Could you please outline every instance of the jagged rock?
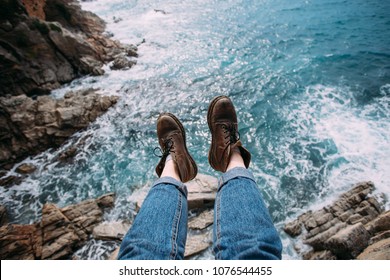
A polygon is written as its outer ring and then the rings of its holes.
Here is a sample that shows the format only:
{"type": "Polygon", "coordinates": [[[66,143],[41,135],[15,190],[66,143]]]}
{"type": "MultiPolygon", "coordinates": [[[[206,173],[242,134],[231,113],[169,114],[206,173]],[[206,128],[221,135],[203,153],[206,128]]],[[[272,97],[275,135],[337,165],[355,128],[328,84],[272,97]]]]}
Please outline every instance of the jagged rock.
{"type": "Polygon", "coordinates": [[[325,209],[324,209],[317,211],[313,213],[313,217],[315,221],[316,225],[317,226],[321,226],[332,220],[334,218],[332,214],[331,213],[327,213],[325,209]]]}
{"type": "MultiPolygon", "coordinates": [[[[87,74],[92,73],[94,68],[101,68],[103,65],[102,61],[100,61],[92,45],[87,41],[81,39],[79,35],[71,32],[66,29],[62,29],[62,32],[49,32],[48,36],[50,40],[61,54],[66,57],[68,62],[74,67],[79,70],[81,74],[87,74]]],[[[54,79],[55,77],[54,70],[52,76],[54,79]]]]}
{"type": "Polygon", "coordinates": [[[107,208],[111,208],[114,207],[115,199],[115,193],[110,193],[103,195],[95,200],[96,201],[99,207],[103,209],[107,208]]]}
{"type": "Polygon", "coordinates": [[[77,152],[77,147],[72,146],[63,152],[58,156],[58,160],[62,162],[72,162],[73,158],[76,156],[77,152]]]}
{"type": "Polygon", "coordinates": [[[213,207],[215,200],[215,194],[211,193],[193,193],[190,195],[189,193],[188,202],[188,209],[198,209],[209,208],[213,207]]]}
{"type": "Polygon", "coordinates": [[[336,234],[326,241],[326,245],[327,249],[331,250],[339,259],[347,259],[356,258],[363,249],[367,247],[370,235],[361,223],[357,223],[359,224],[349,226],[336,234]]]}
{"type": "Polygon", "coordinates": [[[42,211],[42,219],[41,224],[43,236],[42,251],[42,259],[59,259],[69,257],[72,253],[75,248],[81,243],[81,241],[86,239],[86,234],[84,233],[80,236],[76,231],[75,227],[67,217],[62,213],[60,209],[53,204],[44,204],[42,211]]]}
{"type": "MultiPolygon", "coordinates": [[[[218,181],[215,177],[203,174],[198,174],[195,178],[186,184],[188,192],[188,198],[187,196],[189,210],[196,209],[200,209],[211,208],[214,204],[218,181]]],[[[150,186],[145,186],[137,190],[136,189],[128,199],[136,204],[136,211],[140,211],[139,210],[150,189],[150,186]]]]}
{"type": "Polygon", "coordinates": [[[52,147],[57,147],[66,141],[69,136],[86,127],[99,116],[103,114],[108,108],[117,102],[118,97],[112,96],[103,96],[96,93],[92,90],[88,89],[86,90],[69,94],[63,99],[55,100],[48,96],[40,96],[35,100],[24,95],[9,97],[0,97],[0,127],[3,135],[0,139],[0,166],[23,158],[29,155],[33,155],[46,149],[52,147]]]}
{"type": "Polygon", "coordinates": [[[38,259],[41,257],[42,249],[41,245],[43,240],[41,240],[42,234],[39,225],[35,224],[31,225],[17,225],[9,224],[9,225],[0,227],[0,259],[4,260],[21,259],[38,259]]]}
{"type": "Polygon", "coordinates": [[[366,230],[372,235],[376,235],[378,232],[390,230],[390,211],[386,211],[370,222],[365,225],[366,230]]]}
{"type": "Polygon", "coordinates": [[[347,226],[345,223],[339,223],[334,226],[330,228],[323,232],[317,234],[310,238],[304,240],[303,242],[311,246],[316,250],[322,250],[327,249],[326,244],[327,240],[341,230],[347,226]]]}
{"type": "Polygon", "coordinates": [[[362,200],[367,198],[367,195],[372,192],[375,188],[374,183],[370,181],[366,181],[368,182],[361,182],[354,185],[351,190],[348,191],[341,196],[342,199],[347,199],[347,200],[355,195],[356,195],[360,196],[362,200]]]}
{"type": "Polygon", "coordinates": [[[69,259],[76,250],[82,246],[88,239],[94,227],[102,222],[103,208],[112,206],[113,194],[107,194],[97,199],[84,201],[80,203],[68,206],[60,209],[55,204],[44,204],[42,211],[42,218],[40,222],[32,225],[9,225],[0,227],[0,255],[1,259],[69,259]]]}
{"type": "Polygon", "coordinates": [[[132,57],[138,57],[138,52],[137,54],[138,49],[137,47],[133,45],[129,45],[126,50],[126,52],[127,56],[132,57]]]}
{"type": "Polygon", "coordinates": [[[86,239],[87,235],[92,233],[93,228],[102,221],[103,212],[101,208],[97,204],[96,200],[87,200],[77,204],[67,206],[61,209],[61,212],[71,221],[75,228],[78,234],[82,239],[86,239]]]}
{"type": "Polygon", "coordinates": [[[355,209],[356,212],[366,218],[368,221],[373,219],[379,215],[378,211],[367,201],[365,200],[360,203],[358,208],[355,209]]]}
{"type": "Polygon", "coordinates": [[[191,211],[191,209],[202,209],[209,208],[213,207],[215,200],[216,193],[218,186],[218,181],[215,177],[203,174],[198,174],[195,179],[187,183],[188,193],[188,207],[191,211]]]}
{"type": "Polygon", "coordinates": [[[383,208],[379,203],[374,197],[371,197],[367,198],[367,200],[375,209],[378,213],[382,213],[384,210],[383,208]]]}
{"type": "Polygon", "coordinates": [[[214,219],[213,214],[214,216],[214,211],[212,210],[206,210],[202,212],[199,215],[194,217],[189,220],[188,224],[188,228],[195,230],[202,230],[208,227],[213,224],[214,219]]]}
{"type": "MultiPolygon", "coordinates": [[[[45,8],[46,20],[59,22],[64,27],[73,33],[78,34],[82,33],[87,35],[86,41],[90,44],[94,51],[94,53],[91,57],[100,61],[105,62],[113,60],[115,56],[126,51],[128,47],[108,38],[108,36],[104,36],[105,22],[93,13],[91,12],[81,10],[81,8],[78,2],[71,0],[49,0],[45,8]]],[[[100,67],[95,67],[92,73],[97,74],[102,74],[100,67]]]]}
{"type": "Polygon", "coordinates": [[[307,233],[306,238],[310,238],[316,235],[324,232],[330,229],[338,224],[341,224],[346,225],[343,223],[341,223],[339,219],[337,218],[335,218],[330,221],[314,229],[307,233]]]}
{"type": "Polygon", "coordinates": [[[79,3],[75,0],[0,0],[0,71],[1,75],[0,84],[0,118],[0,166],[5,166],[19,161],[28,156],[59,145],[77,129],[84,127],[98,116],[110,106],[109,97],[99,97],[100,101],[94,103],[98,109],[87,109],[88,113],[83,116],[83,103],[89,101],[79,99],[73,109],[68,106],[59,106],[48,98],[43,98],[37,102],[26,98],[31,97],[35,99],[47,94],[59,86],[85,74],[100,75],[105,74],[102,65],[121,54],[127,53],[136,57],[136,49],[123,45],[104,36],[105,22],[90,12],[82,11],[79,3]],[[16,100],[6,101],[8,95],[19,96],[16,100]]]}
{"type": "Polygon", "coordinates": [[[110,68],[113,70],[127,69],[132,67],[132,66],[136,64],[136,62],[129,60],[124,56],[119,56],[114,60],[113,64],[110,68]]]}
{"type": "Polygon", "coordinates": [[[115,221],[117,222],[113,222],[103,223],[95,227],[94,228],[92,233],[94,238],[100,240],[122,240],[125,235],[129,229],[131,225],[129,222],[123,221],[115,221]]]}
{"type": "Polygon", "coordinates": [[[188,190],[189,193],[216,193],[216,192],[218,188],[218,180],[216,177],[204,174],[197,174],[197,175],[194,179],[187,183],[186,183],[188,190]]]}
{"type": "Polygon", "coordinates": [[[0,22],[0,28],[5,31],[7,32],[11,31],[13,27],[11,23],[8,21],[4,21],[6,22],[0,22]]]}
{"type": "Polygon", "coordinates": [[[2,226],[8,223],[9,220],[8,217],[7,209],[2,205],[0,205],[0,226],[2,226]]]}
{"type": "Polygon", "coordinates": [[[388,231],[383,231],[379,233],[370,239],[369,245],[370,244],[372,244],[380,241],[384,239],[390,238],[390,230],[386,230],[388,231]]]}
{"type": "Polygon", "coordinates": [[[9,187],[13,185],[17,185],[20,184],[23,178],[24,177],[11,175],[9,176],[7,176],[0,179],[0,186],[5,187],[9,187]]]}
{"type": "Polygon", "coordinates": [[[91,12],[82,10],[80,5],[78,1],[70,0],[46,0],[46,4],[44,8],[45,15],[47,21],[52,22],[58,22],[64,27],[71,31],[78,33],[84,33],[88,35],[100,34],[104,31],[105,27],[105,22],[95,14],[91,12]]]}
{"type": "Polygon", "coordinates": [[[78,248],[86,242],[94,227],[101,223],[103,215],[102,208],[110,206],[113,198],[113,194],[108,194],[94,200],[87,200],[77,204],[67,206],[60,209],[52,204],[45,204],[42,211],[42,222],[41,222],[43,234],[43,248],[42,259],[52,259],[67,258],[72,255],[76,248],[78,248]]]}
{"type": "Polygon", "coordinates": [[[299,242],[294,244],[294,248],[306,259],[334,258],[326,252],[330,250],[337,259],[353,258],[371,242],[375,242],[387,237],[386,230],[388,230],[386,224],[390,224],[390,220],[385,213],[378,215],[384,209],[374,196],[368,196],[375,188],[373,182],[363,182],[355,185],[347,192],[343,194],[334,202],[330,205],[316,211],[308,211],[284,226],[284,231],[292,237],[298,237],[299,242]],[[311,246],[313,250],[308,252],[305,246],[302,247],[302,243],[311,246]],[[307,230],[302,232],[302,227],[307,230]]]}
{"type": "Polygon", "coordinates": [[[348,218],[347,223],[350,224],[355,224],[359,222],[363,219],[365,219],[359,214],[357,213],[352,215],[348,218]]]}
{"type": "MultiPolygon", "coordinates": [[[[56,26],[37,19],[25,17],[14,23],[12,31],[5,32],[0,29],[0,36],[3,42],[0,48],[0,69],[2,73],[2,79],[0,83],[0,97],[9,94],[15,95],[26,94],[30,96],[46,94],[51,90],[58,87],[62,84],[70,81],[79,76],[77,66],[73,64],[54,47],[49,37],[49,34],[57,34],[61,36],[60,32],[56,30],[50,30],[56,26]]],[[[77,42],[82,43],[81,39],[77,42]]]]}
{"type": "Polygon", "coordinates": [[[28,14],[32,17],[36,17],[40,19],[45,20],[45,15],[44,8],[47,0],[22,0],[22,2],[24,5],[26,9],[28,14]]]}
{"type": "Polygon", "coordinates": [[[36,169],[36,167],[34,165],[30,164],[21,164],[21,165],[17,167],[15,171],[18,173],[23,174],[28,174],[33,173],[36,169]]]}
{"type": "Polygon", "coordinates": [[[305,255],[304,258],[306,260],[336,260],[337,258],[331,251],[327,250],[322,250],[324,251],[310,252],[310,253],[305,255]]]}
{"type": "Polygon", "coordinates": [[[58,161],[62,163],[72,163],[75,157],[81,149],[78,148],[85,146],[83,145],[85,145],[88,138],[90,138],[90,135],[85,135],[80,138],[79,138],[76,143],[72,145],[67,147],[60,153],[55,157],[52,160],[52,162],[58,162],[58,161]]]}
{"type": "Polygon", "coordinates": [[[286,224],[284,227],[284,231],[288,234],[293,237],[295,237],[301,234],[302,232],[301,226],[298,220],[295,220],[291,222],[286,224]]]}
{"type": "Polygon", "coordinates": [[[338,217],[342,222],[346,222],[353,214],[354,216],[354,212],[351,208],[350,210],[348,210],[342,214],[338,217]]]}
{"type": "Polygon", "coordinates": [[[314,218],[312,217],[308,219],[307,219],[304,224],[304,225],[306,229],[307,230],[309,231],[317,227],[317,224],[314,218]]]}
{"type": "Polygon", "coordinates": [[[185,249],[185,253],[184,258],[188,258],[195,255],[200,253],[207,249],[212,243],[211,232],[203,232],[200,234],[192,235],[188,235],[186,244],[185,249]]]}
{"type": "Polygon", "coordinates": [[[114,23],[118,23],[123,20],[123,19],[119,17],[115,17],[114,15],[113,19],[114,23]]]}
{"type": "Polygon", "coordinates": [[[359,255],[357,257],[358,260],[390,260],[390,238],[389,238],[382,240],[369,246],[359,255]]]}

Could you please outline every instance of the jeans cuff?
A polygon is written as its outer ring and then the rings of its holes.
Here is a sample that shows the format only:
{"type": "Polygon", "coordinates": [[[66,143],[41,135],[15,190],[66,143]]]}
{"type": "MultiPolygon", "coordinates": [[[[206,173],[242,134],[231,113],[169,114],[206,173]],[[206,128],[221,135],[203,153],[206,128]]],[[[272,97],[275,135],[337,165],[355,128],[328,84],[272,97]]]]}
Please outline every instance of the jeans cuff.
{"type": "Polygon", "coordinates": [[[187,188],[183,183],[177,180],[172,177],[166,176],[165,176],[158,179],[153,183],[152,188],[160,184],[169,184],[174,186],[187,198],[188,193],[187,188]]]}
{"type": "Polygon", "coordinates": [[[251,171],[243,167],[236,167],[232,169],[231,169],[225,173],[219,178],[218,183],[218,191],[230,180],[239,177],[241,177],[249,179],[255,182],[255,179],[251,171]]]}

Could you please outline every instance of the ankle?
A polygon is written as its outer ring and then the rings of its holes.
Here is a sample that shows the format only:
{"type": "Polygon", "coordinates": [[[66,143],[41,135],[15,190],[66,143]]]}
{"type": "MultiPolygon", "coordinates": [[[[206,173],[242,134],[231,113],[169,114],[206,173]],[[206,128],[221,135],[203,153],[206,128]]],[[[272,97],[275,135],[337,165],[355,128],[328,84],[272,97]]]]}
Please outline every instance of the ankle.
{"type": "Polygon", "coordinates": [[[170,154],[166,159],[164,168],[161,174],[161,177],[171,177],[181,182],[178,170],[176,164],[172,158],[170,154]]]}
{"type": "Polygon", "coordinates": [[[245,164],[240,151],[238,147],[236,145],[235,147],[231,149],[231,155],[229,163],[226,171],[228,171],[236,167],[241,167],[246,168],[245,164]]]}

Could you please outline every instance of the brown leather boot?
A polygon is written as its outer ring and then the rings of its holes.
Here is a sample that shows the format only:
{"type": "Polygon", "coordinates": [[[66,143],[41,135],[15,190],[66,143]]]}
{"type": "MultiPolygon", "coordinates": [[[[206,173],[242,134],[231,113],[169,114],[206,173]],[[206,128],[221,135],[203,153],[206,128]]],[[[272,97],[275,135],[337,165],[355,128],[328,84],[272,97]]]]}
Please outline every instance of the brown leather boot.
{"type": "Polygon", "coordinates": [[[247,169],[250,163],[251,155],[249,151],[243,147],[240,138],[238,131],[237,115],[233,104],[229,97],[225,96],[219,96],[214,98],[210,104],[207,117],[208,125],[212,135],[212,141],[208,156],[209,162],[212,168],[218,171],[225,172],[230,161],[232,150],[237,147],[239,149],[245,165],[247,169]]]}
{"type": "Polygon", "coordinates": [[[197,165],[187,150],[185,138],[185,131],[181,123],[173,114],[167,113],[162,113],[157,120],[157,134],[162,154],[161,159],[156,168],[156,174],[160,177],[164,168],[167,156],[170,154],[177,168],[180,178],[183,183],[191,180],[197,175],[197,165]]]}

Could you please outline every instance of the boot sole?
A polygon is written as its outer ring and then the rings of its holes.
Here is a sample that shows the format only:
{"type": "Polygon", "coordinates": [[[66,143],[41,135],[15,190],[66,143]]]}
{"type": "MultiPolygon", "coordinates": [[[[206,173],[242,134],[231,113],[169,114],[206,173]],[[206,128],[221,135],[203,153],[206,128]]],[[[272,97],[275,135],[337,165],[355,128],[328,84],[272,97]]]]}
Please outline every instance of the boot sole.
{"type": "Polygon", "coordinates": [[[182,124],[178,118],[172,114],[170,113],[164,113],[164,115],[167,115],[171,117],[178,125],[179,126],[181,131],[183,135],[184,141],[185,153],[186,151],[187,155],[195,170],[195,176],[189,180],[195,179],[196,175],[198,172],[197,166],[195,162],[191,156],[187,148],[186,143],[186,137],[185,130],[182,124]]]}

